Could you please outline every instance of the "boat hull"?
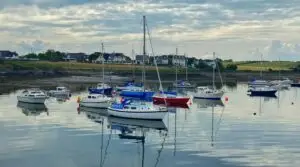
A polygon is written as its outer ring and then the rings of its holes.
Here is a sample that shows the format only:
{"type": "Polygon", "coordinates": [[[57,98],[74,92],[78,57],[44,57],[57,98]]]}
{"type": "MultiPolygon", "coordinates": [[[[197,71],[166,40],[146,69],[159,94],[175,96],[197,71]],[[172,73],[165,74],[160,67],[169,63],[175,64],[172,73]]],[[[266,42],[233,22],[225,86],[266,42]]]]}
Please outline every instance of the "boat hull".
{"type": "Polygon", "coordinates": [[[156,104],[165,104],[166,101],[167,105],[167,106],[174,107],[178,107],[187,106],[187,102],[188,102],[190,98],[188,97],[162,97],[154,96],[153,99],[153,103],[156,104]]]}
{"type": "Polygon", "coordinates": [[[293,83],[292,82],[291,87],[300,87],[300,83],[293,83]]]}
{"type": "Polygon", "coordinates": [[[81,102],[79,103],[80,107],[86,107],[93,108],[106,109],[110,106],[110,102],[81,102]]]}
{"type": "Polygon", "coordinates": [[[111,95],[112,93],[112,88],[99,89],[95,88],[90,88],[88,89],[90,94],[100,94],[111,95]]]}
{"type": "Polygon", "coordinates": [[[163,120],[166,114],[167,114],[167,110],[165,111],[158,111],[160,110],[148,112],[136,111],[137,112],[131,111],[122,111],[117,109],[109,108],[108,107],[108,112],[109,116],[117,117],[122,118],[135,119],[152,120],[163,120]]]}
{"type": "Polygon", "coordinates": [[[252,97],[253,96],[275,96],[275,93],[278,91],[276,90],[273,90],[269,91],[250,91],[252,97]]]}
{"type": "Polygon", "coordinates": [[[44,103],[46,99],[46,97],[27,97],[29,96],[25,97],[21,96],[17,96],[17,100],[20,102],[28,103],[37,104],[44,104],[44,103]]]}
{"type": "Polygon", "coordinates": [[[121,92],[120,95],[121,96],[127,97],[138,98],[142,100],[152,100],[152,98],[155,92],[151,92],[137,91],[130,91],[125,90],[121,92]]]}

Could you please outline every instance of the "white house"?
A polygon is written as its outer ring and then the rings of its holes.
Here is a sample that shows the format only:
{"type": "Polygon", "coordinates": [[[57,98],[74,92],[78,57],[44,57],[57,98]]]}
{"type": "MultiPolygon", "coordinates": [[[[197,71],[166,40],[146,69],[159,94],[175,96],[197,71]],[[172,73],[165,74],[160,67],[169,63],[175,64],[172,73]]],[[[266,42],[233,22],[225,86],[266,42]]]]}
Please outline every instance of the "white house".
{"type": "Polygon", "coordinates": [[[176,55],[178,56],[173,56],[172,60],[172,64],[175,65],[176,65],[180,66],[185,67],[187,63],[186,60],[185,56],[181,55],[176,55]]]}

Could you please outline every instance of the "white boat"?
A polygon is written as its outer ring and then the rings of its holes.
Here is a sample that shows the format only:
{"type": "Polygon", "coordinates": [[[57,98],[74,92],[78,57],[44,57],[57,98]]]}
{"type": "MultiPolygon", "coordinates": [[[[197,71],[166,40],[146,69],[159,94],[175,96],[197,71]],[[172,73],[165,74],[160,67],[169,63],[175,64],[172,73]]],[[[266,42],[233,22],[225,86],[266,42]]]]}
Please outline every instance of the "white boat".
{"type": "Polygon", "coordinates": [[[166,107],[158,106],[152,104],[152,102],[149,103],[145,102],[132,102],[124,100],[126,101],[124,102],[118,103],[114,103],[109,107],[108,108],[108,114],[111,116],[123,118],[139,119],[152,120],[163,120],[165,116],[168,112],[166,107]]]}
{"type": "Polygon", "coordinates": [[[248,86],[251,87],[257,87],[269,85],[269,82],[265,80],[255,80],[248,82],[248,86]]]}
{"type": "Polygon", "coordinates": [[[112,98],[102,94],[89,94],[89,95],[80,100],[79,105],[84,107],[100,108],[105,109],[109,106],[110,106],[112,99],[112,98]]]}
{"type": "Polygon", "coordinates": [[[49,93],[48,91],[49,95],[53,96],[66,95],[70,95],[70,90],[65,87],[61,87],[63,86],[59,87],[55,87],[57,88],[54,90],[50,90],[49,93]]]}
{"type": "Polygon", "coordinates": [[[194,93],[194,98],[199,99],[203,99],[216,100],[220,100],[224,94],[224,91],[222,90],[215,89],[208,87],[197,87],[197,91],[198,92],[194,93]]]}
{"type": "Polygon", "coordinates": [[[29,90],[24,90],[21,94],[17,96],[17,100],[20,102],[30,103],[39,104],[44,104],[45,101],[47,97],[44,92],[38,89],[27,89],[29,90]]]}
{"type": "Polygon", "coordinates": [[[263,86],[259,87],[254,87],[249,89],[248,92],[252,93],[249,95],[256,96],[276,96],[275,94],[277,91],[278,90],[270,86],[263,86]]]}
{"type": "Polygon", "coordinates": [[[217,62],[215,60],[215,53],[213,53],[214,61],[213,72],[212,83],[212,87],[205,86],[197,87],[196,93],[194,93],[194,98],[201,99],[216,100],[220,100],[224,94],[224,91],[220,89],[216,89],[215,84],[215,70],[217,66],[217,62]]]}

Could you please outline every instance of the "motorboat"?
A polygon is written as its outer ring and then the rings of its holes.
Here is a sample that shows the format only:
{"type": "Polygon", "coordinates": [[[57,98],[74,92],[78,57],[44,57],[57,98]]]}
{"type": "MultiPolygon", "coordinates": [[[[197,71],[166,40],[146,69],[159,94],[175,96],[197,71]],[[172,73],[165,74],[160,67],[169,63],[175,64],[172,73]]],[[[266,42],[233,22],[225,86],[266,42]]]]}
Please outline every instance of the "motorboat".
{"type": "Polygon", "coordinates": [[[153,105],[152,103],[141,101],[134,101],[136,102],[127,99],[121,98],[120,102],[115,102],[109,107],[108,108],[108,114],[111,116],[125,118],[137,119],[154,120],[163,120],[163,119],[167,113],[168,112],[166,107],[153,105]]]}
{"type": "Polygon", "coordinates": [[[190,101],[190,97],[186,96],[183,96],[165,93],[159,93],[153,96],[153,104],[160,105],[160,104],[164,104],[169,107],[179,107],[188,108],[189,104],[188,104],[190,101]]]}
{"type": "Polygon", "coordinates": [[[112,99],[112,98],[107,96],[103,94],[89,94],[89,95],[81,99],[80,98],[79,105],[81,107],[85,107],[100,108],[105,109],[109,106],[110,106],[112,99]]]}
{"type": "Polygon", "coordinates": [[[60,87],[56,87],[56,89],[55,90],[51,90],[47,93],[51,96],[57,96],[66,95],[70,96],[70,90],[65,87],[61,86],[60,87]]]}
{"type": "Polygon", "coordinates": [[[203,99],[216,100],[220,100],[224,94],[224,91],[222,90],[220,90],[204,86],[200,86],[202,87],[197,87],[197,91],[198,92],[194,93],[194,98],[197,99],[203,99]]]}
{"type": "Polygon", "coordinates": [[[112,93],[112,87],[110,85],[103,83],[98,83],[96,87],[95,88],[91,88],[87,89],[89,90],[89,93],[94,94],[100,94],[111,95],[112,93]]]}
{"type": "Polygon", "coordinates": [[[17,96],[17,100],[20,102],[31,103],[40,104],[44,104],[44,103],[47,98],[46,94],[42,91],[38,89],[27,89],[29,90],[24,90],[21,94],[17,96]]]}
{"type": "Polygon", "coordinates": [[[275,96],[275,94],[277,91],[278,90],[269,86],[262,86],[260,87],[254,87],[249,89],[248,92],[250,92],[250,95],[253,96],[275,96]]]}

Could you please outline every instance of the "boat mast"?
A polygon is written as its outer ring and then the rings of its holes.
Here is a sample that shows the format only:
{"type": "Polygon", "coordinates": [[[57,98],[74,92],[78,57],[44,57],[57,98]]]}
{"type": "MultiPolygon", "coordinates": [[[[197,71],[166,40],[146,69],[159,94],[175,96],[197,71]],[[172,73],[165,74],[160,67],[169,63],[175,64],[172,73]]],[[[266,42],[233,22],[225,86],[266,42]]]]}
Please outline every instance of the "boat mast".
{"type": "Polygon", "coordinates": [[[134,56],[134,50],[132,46],[132,76],[134,80],[135,78],[135,69],[134,56]]]}
{"type": "Polygon", "coordinates": [[[260,77],[262,80],[262,69],[263,65],[262,64],[262,60],[263,54],[261,52],[261,63],[260,61],[261,68],[260,73],[260,77]]]}
{"type": "Polygon", "coordinates": [[[212,129],[211,140],[211,145],[213,148],[214,144],[214,106],[212,106],[212,123],[211,121],[212,125],[212,129]]]}
{"type": "Polygon", "coordinates": [[[217,63],[215,59],[215,52],[213,52],[213,62],[214,60],[213,69],[213,82],[212,80],[213,84],[213,89],[215,89],[215,69],[217,64],[215,63],[217,63]]]}
{"type": "Polygon", "coordinates": [[[186,71],[186,79],[184,80],[188,81],[188,68],[186,58],[186,54],[184,54],[185,61],[186,71]]]}
{"type": "Polygon", "coordinates": [[[175,65],[176,79],[175,83],[178,84],[178,75],[177,62],[178,58],[177,60],[178,50],[178,49],[176,46],[175,60],[174,58],[175,65]]]}
{"type": "Polygon", "coordinates": [[[104,45],[105,44],[101,43],[102,49],[101,53],[102,51],[102,59],[103,57],[102,62],[102,82],[104,85],[104,78],[105,80],[104,71],[104,45]]]}
{"type": "Polygon", "coordinates": [[[145,64],[146,48],[146,16],[143,16],[143,73],[142,71],[143,75],[142,73],[143,77],[142,76],[143,88],[145,92],[145,82],[146,78],[145,73],[145,64]]]}

